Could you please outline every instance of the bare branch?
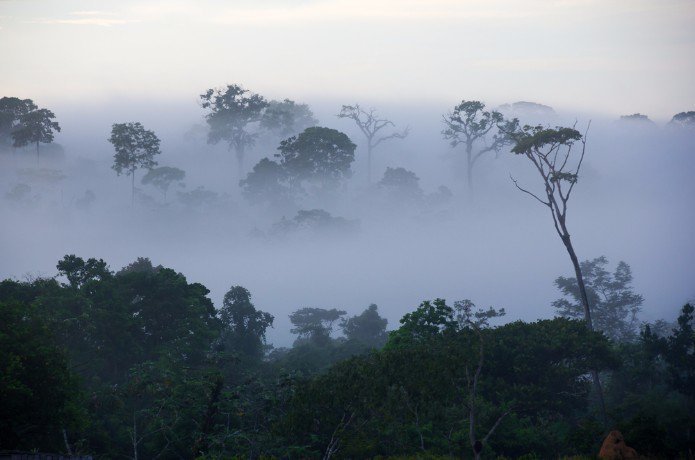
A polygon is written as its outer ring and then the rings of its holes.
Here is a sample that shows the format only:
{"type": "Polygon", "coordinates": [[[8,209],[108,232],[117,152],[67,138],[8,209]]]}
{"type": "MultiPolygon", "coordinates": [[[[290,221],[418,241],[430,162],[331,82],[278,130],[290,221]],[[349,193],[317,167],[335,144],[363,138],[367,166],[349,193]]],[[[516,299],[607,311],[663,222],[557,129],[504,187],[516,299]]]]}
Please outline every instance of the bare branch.
{"type": "Polygon", "coordinates": [[[519,186],[516,180],[510,174],[510,178],[516,187],[518,189],[523,192],[528,194],[537,200],[542,204],[546,206],[550,207],[550,203],[542,200],[538,196],[531,192],[519,186]]]}
{"type": "Polygon", "coordinates": [[[486,444],[489,438],[494,432],[497,428],[505,416],[507,416],[511,411],[512,410],[508,410],[501,414],[500,416],[484,438],[483,439],[481,443],[486,444]]]}

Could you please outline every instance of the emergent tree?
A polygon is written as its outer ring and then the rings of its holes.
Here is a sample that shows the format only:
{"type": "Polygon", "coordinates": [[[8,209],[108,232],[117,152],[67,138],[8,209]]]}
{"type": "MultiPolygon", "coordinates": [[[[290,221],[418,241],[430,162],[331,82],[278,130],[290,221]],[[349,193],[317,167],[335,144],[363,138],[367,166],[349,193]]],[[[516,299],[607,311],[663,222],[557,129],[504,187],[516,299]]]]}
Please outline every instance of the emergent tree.
{"type": "Polygon", "coordinates": [[[289,99],[285,99],[282,101],[277,101],[273,100],[269,102],[267,107],[264,111],[260,123],[262,128],[276,134],[281,138],[285,138],[297,134],[307,128],[312,126],[316,126],[318,122],[314,117],[313,113],[307,104],[299,104],[289,99]]]}
{"type": "Polygon", "coordinates": [[[113,168],[119,176],[123,173],[130,175],[132,180],[131,197],[131,206],[134,206],[135,186],[135,171],[140,168],[151,169],[157,165],[154,156],[161,153],[159,149],[160,141],[153,131],[147,130],[138,122],[123,123],[113,124],[110,138],[108,140],[114,147],[115,151],[113,168]]]}
{"type": "Polygon", "coordinates": [[[466,155],[467,181],[469,190],[473,191],[473,170],[476,163],[482,156],[491,152],[499,152],[501,148],[512,143],[509,133],[514,132],[518,126],[518,120],[505,121],[503,115],[497,111],[485,111],[485,104],[479,101],[472,101],[462,100],[460,104],[456,105],[453,110],[442,117],[446,127],[442,132],[445,139],[450,141],[451,146],[456,148],[460,143],[464,145],[466,155]],[[494,134],[491,141],[487,141],[490,134],[494,134]]]}
{"type": "Polygon", "coordinates": [[[329,189],[334,187],[343,179],[351,176],[351,164],[354,160],[355,145],[346,134],[333,129],[322,127],[310,127],[299,134],[283,141],[278,148],[279,152],[276,156],[280,158],[280,164],[287,172],[292,186],[299,189],[304,181],[313,183],[323,189],[329,189]]]}
{"type": "Polygon", "coordinates": [[[208,144],[216,144],[221,141],[225,141],[230,149],[235,151],[238,162],[238,176],[240,180],[243,176],[244,157],[246,149],[254,145],[258,133],[249,132],[250,125],[261,120],[264,109],[268,106],[268,102],[260,95],[252,93],[238,85],[232,84],[225,88],[209,89],[200,96],[202,107],[208,111],[206,119],[209,126],[208,139],[208,144]]]}
{"type": "MultiPolygon", "coordinates": [[[[527,126],[509,135],[515,142],[512,153],[526,157],[542,178],[544,197],[521,187],[513,177],[511,179],[519,190],[531,196],[550,210],[555,230],[566,248],[574,267],[580,299],[587,328],[591,331],[594,330],[586,286],[580,264],[571,240],[567,225],[567,205],[576,183],[586,150],[586,136],[573,128],[559,127],[553,129],[540,126],[527,126]],[[573,147],[577,141],[582,145],[577,158],[573,158],[573,147]]],[[[591,372],[604,421],[606,421],[605,408],[599,377],[596,371],[591,372]]]]}
{"type": "Polygon", "coordinates": [[[39,163],[39,143],[51,143],[54,138],[53,131],[60,132],[61,129],[58,122],[52,121],[55,117],[54,113],[47,109],[37,109],[21,115],[19,119],[19,125],[12,131],[13,147],[23,147],[32,144],[36,144],[37,162],[37,166],[39,163]]]}
{"type": "Polygon", "coordinates": [[[159,189],[162,193],[166,201],[167,191],[172,184],[177,182],[181,185],[181,183],[185,177],[185,171],[178,168],[163,166],[156,168],[150,169],[144,177],[142,178],[141,183],[146,185],[150,184],[159,189]]]}
{"type": "Polygon", "coordinates": [[[392,139],[404,139],[409,133],[409,128],[407,127],[402,131],[393,131],[387,134],[386,132],[379,132],[388,127],[395,127],[394,123],[387,119],[380,118],[374,109],[367,111],[361,108],[359,104],[354,105],[343,105],[341,111],[337,116],[340,118],[347,118],[353,120],[365,137],[367,142],[367,162],[368,184],[371,184],[371,162],[373,149],[383,142],[392,139]]]}
{"type": "Polygon", "coordinates": [[[0,100],[0,145],[6,145],[10,143],[12,138],[12,133],[20,124],[20,118],[30,112],[39,109],[31,99],[21,99],[14,97],[2,97],[0,100]]]}

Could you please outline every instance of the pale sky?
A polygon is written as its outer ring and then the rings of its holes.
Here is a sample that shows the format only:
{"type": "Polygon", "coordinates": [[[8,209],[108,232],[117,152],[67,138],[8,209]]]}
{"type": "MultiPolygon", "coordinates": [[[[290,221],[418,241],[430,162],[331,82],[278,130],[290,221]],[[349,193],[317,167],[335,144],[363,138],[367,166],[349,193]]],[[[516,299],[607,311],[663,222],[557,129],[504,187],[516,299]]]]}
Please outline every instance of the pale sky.
{"type": "Polygon", "coordinates": [[[695,0],[388,0],[146,1],[0,0],[0,96],[30,97],[44,107],[57,102],[97,103],[121,98],[193,100],[207,88],[235,82],[271,98],[365,100],[423,102],[448,106],[462,99],[479,99],[492,104],[528,100],[561,108],[601,112],[612,116],[640,112],[665,121],[677,112],[695,109],[695,0]]]}

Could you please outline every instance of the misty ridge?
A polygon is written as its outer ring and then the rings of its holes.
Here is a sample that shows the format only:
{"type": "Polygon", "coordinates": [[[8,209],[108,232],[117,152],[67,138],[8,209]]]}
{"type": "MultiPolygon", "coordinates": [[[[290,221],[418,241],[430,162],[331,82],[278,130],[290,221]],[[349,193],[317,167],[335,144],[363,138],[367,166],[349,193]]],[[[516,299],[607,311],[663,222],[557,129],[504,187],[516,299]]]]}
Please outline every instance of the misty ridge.
{"type": "MultiPolygon", "coordinates": [[[[280,331],[289,312],[300,306],[338,306],[355,313],[372,303],[378,304],[392,324],[412,305],[429,297],[468,298],[507,309],[511,318],[550,317],[549,302],[556,296],[551,281],[571,271],[543,207],[515,189],[511,177],[530,190],[543,192],[535,172],[520,156],[511,153],[511,142],[494,145],[500,121],[518,118],[521,125],[574,126],[587,136],[587,148],[568,218],[581,260],[606,255],[614,264],[623,259],[632,267],[638,290],[645,295],[644,319],[659,319],[693,297],[692,195],[695,190],[689,175],[695,165],[692,112],[659,125],[639,114],[612,119],[598,115],[563,113],[541,104],[523,102],[480,108],[476,116],[486,113],[500,114],[485,135],[475,141],[473,154],[481,154],[470,169],[466,161],[466,146],[444,133],[452,107],[421,107],[315,103],[315,109],[297,100],[268,100],[238,85],[212,89],[195,104],[114,105],[109,108],[69,106],[55,113],[62,129],[53,142],[34,144],[13,148],[9,128],[3,126],[1,211],[14,224],[3,228],[2,276],[53,276],[55,262],[66,253],[101,258],[118,268],[144,255],[209,286],[216,304],[231,283],[248,287],[267,311],[275,313],[280,331]],[[351,149],[343,162],[309,167],[282,157],[281,143],[313,127],[329,128],[351,149]],[[117,175],[113,168],[115,149],[108,141],[112,123],[139,122],[161,142],[151,164],[117,175]],[[235,124],[242,137],[215,128],[214,102],[222,97],[256,99],[257,106],[235,124]]],[[[287,344],[287,335],[269,336],[287,344]]]]}

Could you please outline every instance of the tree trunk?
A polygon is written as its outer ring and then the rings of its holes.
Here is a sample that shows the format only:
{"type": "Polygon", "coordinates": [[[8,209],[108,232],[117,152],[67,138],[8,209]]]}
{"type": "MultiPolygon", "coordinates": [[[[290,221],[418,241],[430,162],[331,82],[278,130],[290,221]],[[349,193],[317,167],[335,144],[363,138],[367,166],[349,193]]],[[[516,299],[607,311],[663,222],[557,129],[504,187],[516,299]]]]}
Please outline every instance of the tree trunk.
{"type": "Polygon", "coordinates": [[[587,327],[590,331],[593,331],[593,326],[586,288],[581,270],[579,261],[572,244],[569,235],[564,227],[563,229],[565,233],[562,237],[563,242],[569,255],[573,265],[580,293],[580,297],[584,311],[585,320],[587,327]]]}
{"type": "MultiPolygon", "coordinates": [[[[578,285],[582,304],[584,309],[586,326],[589,330],[594,331],[593,326],[586,288],[583,278],[580,265],[572,244],[570,238],[569,234],[563,224],[562,226],[565,233],[561,238],[565,246],[573,264],[578,285]]],[[[605,426],[607,426],[608,422],[602,388],[598,372],[595,370],[591,370],[592,380],[597,397],[601,414],[605,426]]]]}
{"type": "Polygon", "coordinates": [[[39,143],[37,140],[36,144],[37,162],[37,168],[38,168],[40,164],[39,149],[39,143]]]}
{"type": "Polygon", "coordinates": [[[473,165],[472,155],[473,143],[466,143],[467,169],[467,181],[469,192],[471,199],[473,195],[473,177],[472,173],[473,165]]]}
{"type": "Polygon", "coordinates": [[[368,160],[367,168],[367,172],[368,186],[371,186],[372,182],[372,165],[371,167],[372,159],[372,149],[371,140],[368,141],[367,152],[367,157],[368,155],[367,162],[368,160]]]}
{"type": "Polygon", "coordinates": [[[237,173],[238,177],[237,185],[244,179],[243,175],[244,171],[244,160],[245,150],[243,146],[238,148],[236,153],[238,165],[238,169],[237,173]]]}
{"type": "Polygon", "coordinates": [[[131,192],[131,208],[134,208],[134,203],[135,177],[135,169],[131,170],[132,183],[131,192]]]}

